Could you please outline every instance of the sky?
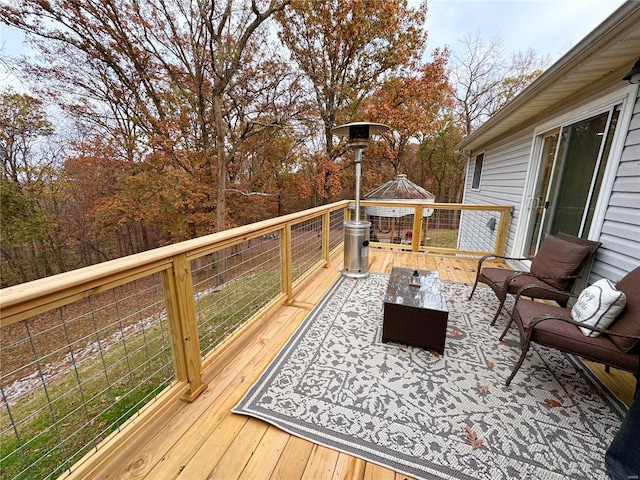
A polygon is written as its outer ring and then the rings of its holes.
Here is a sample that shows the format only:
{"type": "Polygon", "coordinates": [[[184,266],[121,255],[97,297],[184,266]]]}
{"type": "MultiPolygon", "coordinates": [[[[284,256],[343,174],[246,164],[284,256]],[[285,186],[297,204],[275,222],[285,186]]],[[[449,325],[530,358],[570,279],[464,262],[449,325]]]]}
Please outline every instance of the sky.
{"type": "Polygon", "coordinates": [[[548,54],[553,62],[557,60],[586,36],[624,3],[624,0],[428,0],[428,15],[426,27],[429,35],[427,42],[428,51],[447,45],[454,53],[460,45],[460,39],[468,33],[473,34],[479,31],[482,38],[488,42],[491,38],[498,36],[503,39],[506,51],[512,53],[523,51],[531,47],[540,55],[548,54]]]}
{"type": "MultiPolygon", "coordinates": [[[[513,53],[532,48],[541,56],[548,54],[553,63],[587,35],[618,8],[625,1],[621,0],[428,0],[428,17],[426,27],[428,32],[427,51],[432,52],[435,48],[448,46],[453,53],[461,47],[460,41],[465,35],[479,33],[486,42],[497,35],[503,39],[503,45],[507,53],[513,53]]],[[[22,35],[16,31],[0,24],[0,52],[2,56],[12,56],[29,52],[28,48],[23,44],[22,35]]],[[[15,83],[16,79],[7,75],[0,64],[0,90],[3,83],[15,83]]],[[[409,4],[415,4],[420,0],[409,0],[409,4]]]]}

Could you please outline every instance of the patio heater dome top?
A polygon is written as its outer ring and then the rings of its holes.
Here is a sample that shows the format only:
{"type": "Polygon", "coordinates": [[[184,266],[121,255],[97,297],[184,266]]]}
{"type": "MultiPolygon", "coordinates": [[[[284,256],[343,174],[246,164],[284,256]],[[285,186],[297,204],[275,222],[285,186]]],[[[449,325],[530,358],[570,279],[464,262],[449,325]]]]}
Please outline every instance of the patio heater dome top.
{"type": "Polygon", "coordinates": [[[389,127],[383,124],[366,122],[354,122],[338,126],[331,129],[331,133],[337,136],[347,137],[349,146],[355,148],[366,148],[372,135],[380,134],[389,130],[389,127]]]}
{"type": "Polygon", "coordinates": [[[373,135],[385,132],[385,131],[389,130],[389,127],[383,124],[366,122],[354,122],[335,127],[330,131],[337,136],[349,136],[350,128],[368,126],[369,128],[369,133],[373,135]]]}

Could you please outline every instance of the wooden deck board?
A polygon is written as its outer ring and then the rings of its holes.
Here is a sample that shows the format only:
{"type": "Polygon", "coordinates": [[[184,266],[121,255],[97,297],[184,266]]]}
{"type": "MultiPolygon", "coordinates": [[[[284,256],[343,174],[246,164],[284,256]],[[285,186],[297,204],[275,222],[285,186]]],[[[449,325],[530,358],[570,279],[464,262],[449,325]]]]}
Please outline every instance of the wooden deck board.
{"type": "Polygon", "coordinates": [[[269,480],[282,480],[297,479],[301,478],[311,455],[314,445],[309,441],[290,435],[287,444],[269,480]]]}
{"type": "MultiPolygon", "coordinates": [[[[342,259],[339,251],[330,260],[330,264],[294,293],[294,305],[274,308],[265,318],[256,319],[255,324],[216,356],[209,358],[202,378],[210,387],[192,403],[181,402],[171,406],[161,418],[115,456],[94,478],[107,479],[178,479],[201,480],[209,478],[295,480],[305,478],[348,479],[406,479],[406,476],[356,458],[287,434],[264,422],[230,412],[283,346],[316,303],[339,276],[342,259]]],[[[423,269],[437,269],[443,281],[474,282],[476,259],[445,257],[387,249],[371,248],[370,253],[370,271],[388,273],[394,265],[423,269]]],[[[635,384],[632,375],[612,369],[609,375],[597,364],[588,363],[605,384],[626,403],[630,404],[635,384]]],[[[497,262],[491,266],[505,266],[497,262]]]]}
{"type": "MultiPolygon", "coordinates": [[[[210,479],[220,479],[237,478],[239,470],[241,472],[245,470],[246,466],[263,439],[269,427],[266,423],[250,417],[232,443],[229,445],[224,454],[217,463],[211,458],[209,450],[202,449],[201,462],[206,465],[216,464],[211,471],[207,478],[210,479]]],[[[238,416],[231,414],[230,420],[238,416]]],[[[184,476],[185,479],[194,478],[191,476],[184,476]]],[[[269,471],[265,469],[265,474],[269,471]]]]}
{"type": "Polygon", "coordinates": [[[275,427],[270,426],[261,441],[253,453],[249,461],[239,477],[240,480],[253,480],[257,478],[270,478],[276,467],[291,436],[275,427]]]}
{"type": "Polygon", "coordinates": [[[367,461],[343,453],[340,453],[333,475],[332,480],[343,480],[341,479],[359,480],[363,480],[367,461]]]}
{"type": "Polygon", "coordinates": [[[304,480],[332,480],[337,463],[339,455],[338,451],[330,449],[326,447],[315,444],[312,449],[311,455],[301,478],[304,480]]]}

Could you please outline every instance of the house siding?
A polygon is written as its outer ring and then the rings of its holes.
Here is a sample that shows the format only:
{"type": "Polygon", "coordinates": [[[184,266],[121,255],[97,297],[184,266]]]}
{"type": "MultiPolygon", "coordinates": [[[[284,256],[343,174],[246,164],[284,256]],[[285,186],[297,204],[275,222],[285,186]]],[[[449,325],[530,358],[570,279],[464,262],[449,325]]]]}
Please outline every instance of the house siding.
{"type": "Polygon", "coordinates": [[[617,280],[627,273],[640,265],[640,95],[637,96],[632,117],[630,122],[611,195],[608,204],[599,240],[604,244],[597,253],[593,267],[590,282],[603,277],[617,280]]]}
{"type": "MultiPolygon", "coordinates": [[[[603,277],[616,281],[627,273],[640,265],[640,94],[637,94],[633,112],[626,135],[613,186],[598,240],[604,243],[596,255],[588,282],[591,283],[603,277]]],[[[521,216],[523,194],[534,137],[534,125],[513,135],[504,141],[481,150],[472,152],[467,166],[466,185],[463,203],[512,205],[514,208],[507,239],[506,252],[507,256],[521,256],[521,252],[514,252],[513,246],[518,222],[521,216]],[[476,190],[471,189],[475,155],[484,151],[484,162],[480,188],[476,190]]],[[[487,239],[483,238],[474,240],[465,233],[465,217],[461,221],[459,244],[461,248],[471,248],[486,245],[487,239]]]]}
{"type": "MultiPolygon", "coordinates": [[[[484,163],[479,189],[475,190],[471,189],[476,154],[482,151],[475,152],[468,161],[467,170],[464,203],[499,205],[509,205],[514,207],[508,233],[506,249],[507,255],[511,255],[517,221],[520,215],[523,192],[528,166],[533,136],[533,129],[528,129],[500,144],[492,147],[485,151],[484,163]]],[[[478,228],[467,228],[471,219],[462,215],[461,222],[459,245],[460,249],[485,249],[494,244],[496,232],[492,232],[487,238],[477,239],[478,228]]]]}

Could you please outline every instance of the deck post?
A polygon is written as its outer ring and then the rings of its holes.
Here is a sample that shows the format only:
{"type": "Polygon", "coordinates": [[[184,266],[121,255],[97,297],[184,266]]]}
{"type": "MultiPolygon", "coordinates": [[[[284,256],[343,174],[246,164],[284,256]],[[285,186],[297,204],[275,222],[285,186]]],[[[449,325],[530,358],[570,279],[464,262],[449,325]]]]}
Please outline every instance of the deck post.
{"type": "Polygon", "coordinates": [[[422,230],[423,217],[423,213],[424,207],[420,204],[415,206],[413,223],[412,230],[412,253],[418,253],[421,240],[422,230]]]}
{"type": "Polygon", "coordinates": [[[202,365],[196,317],[195,300],[190,263],[185,253],[173,257],[173,267],[167,274],[167,291],[171,294],[168,298],[170,317],[173,334],[178,376],[180,380],[187,380],[190,389],[183,395],[182,399],[189,402],[194,401],[208,386],[202,382],[201,374],[202,370],[202,365]]]}
{"type": "Polygon", "coordinates": [[[351,211],[349,208],[349,204],[347,204],[344,208],[344,221],[350,221],[351,219],[351,211]]]}
{"type": "Polygon", "coordinates": [[[324,262],[323,268],[328,268],[329,264],[330,244],[330,212],[324,212],[322,219],[322,255],[324,262]]]}
{"type": "Polygon", "coordinates": [[[286,297],[286,303],[291,304],[294,302],[293,291],[292,253],[291,250],[292,245],[291,238],[291,223],[287,222],[284,226],[280,236],[280,249],[282,284],[282,290],[286,297]]]}
{"type": "Polygon", "coordinates": [[[496,239],[495,254],[497,255],[504,256],[505,254],[507,238],[508,229],[511,218],[513,207],[509,206],[501,209],[500,212],[500,217],[497,235],[496,239]]]}

